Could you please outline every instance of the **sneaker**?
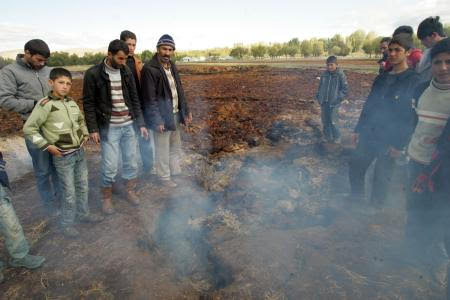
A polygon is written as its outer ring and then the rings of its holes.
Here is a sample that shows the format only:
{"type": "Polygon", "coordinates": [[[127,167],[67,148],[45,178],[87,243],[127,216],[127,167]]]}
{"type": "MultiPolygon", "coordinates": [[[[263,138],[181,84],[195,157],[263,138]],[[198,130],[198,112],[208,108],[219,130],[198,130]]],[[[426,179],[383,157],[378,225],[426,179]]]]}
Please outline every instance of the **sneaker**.
{"type": "Polygon", "coordinates": [[[85,223],[98,223],[103,221],[104,219],[104,217],[96,214],[91,213],[89,214],[78,218],[79,221],[85,223]]]}
{"type": "Polygon", "coordinates": [[[12,267],[23,267],[29,269],[34,269],[38,268],[45,262],[45,258],[41,256],[36,256],[28,254],[26,256],[20,259],[11,259],[8,264],[12,267]]]}
{"type": "Polygon", "coordinates": [[[80,234],[78,230],[71,226],[66,226],[68,227],[63,227],[62,232],[65,236],[71,238],[75,238],[79,237],[80,234]]]}
{"type": "Polygon", "coordinates": [[[160,182],[163,187],[174,188],[178,185],[177,184],[171,180],[170,179],[168,180],[160,180],[160,182]]]}

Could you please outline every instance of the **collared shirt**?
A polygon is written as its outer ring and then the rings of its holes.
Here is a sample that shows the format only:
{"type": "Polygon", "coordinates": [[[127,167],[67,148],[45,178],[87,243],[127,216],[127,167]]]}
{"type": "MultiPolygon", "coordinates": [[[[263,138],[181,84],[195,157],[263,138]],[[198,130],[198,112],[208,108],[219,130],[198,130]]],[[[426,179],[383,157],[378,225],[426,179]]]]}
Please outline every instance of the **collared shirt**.
{"type": "Polygon", "coordinates": [[[179,111],[178,106],[178,95],[176,83],[170,68],[169,69],[163,68],[165,72],[168,79],[170,88],[171,90],[173,105],[173,113],[177,113],[179,111]]]}

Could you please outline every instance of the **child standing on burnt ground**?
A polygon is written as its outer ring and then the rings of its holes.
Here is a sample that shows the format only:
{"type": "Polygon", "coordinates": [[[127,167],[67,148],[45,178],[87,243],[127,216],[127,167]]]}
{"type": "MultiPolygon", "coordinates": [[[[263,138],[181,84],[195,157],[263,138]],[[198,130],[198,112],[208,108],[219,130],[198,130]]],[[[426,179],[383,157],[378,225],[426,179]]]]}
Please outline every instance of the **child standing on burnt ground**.
{"type": "Polygon", "coordinates": [[[340,134],[338,126],[338,112],[340,104],[348,94],[348,85],[346,77],[343,71],[338,67],[337,58],[334,56],[329,56],[326,61],[327,70],[321,74],[320,81],[316,97],[321,107],[321,117],[323,129],[323,134],[326,140],[333,143],[340,143],[340,134]]]}
{"type": "Polygon", "coordinates": [[[50,73],[49,85],[52,89],[46,98],[41,99],[33,110],[23,129],[25,137],[43,151],[47,151],[51,154],[61,186],[62,194],[62,211],[61,222],[63,235],[70,237],[78,237],[79,233],[73,226],[76,216],[80,222],[94,223],[102,221],[104,217],[90,214],[88,203],[88,170],[83,145],[90,137],[86,126],[84,117],[75,101],[67,96],[70,92],[72,81],[71,73],[63,68],[54,68],[50,73]]]}

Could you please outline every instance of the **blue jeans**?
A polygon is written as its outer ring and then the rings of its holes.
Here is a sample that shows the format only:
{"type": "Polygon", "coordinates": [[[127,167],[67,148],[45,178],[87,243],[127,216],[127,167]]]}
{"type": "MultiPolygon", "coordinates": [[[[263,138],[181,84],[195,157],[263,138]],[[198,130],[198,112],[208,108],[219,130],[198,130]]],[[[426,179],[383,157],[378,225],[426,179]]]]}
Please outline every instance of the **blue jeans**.
{"type": "Polygon", "coordinates": [[[149,138],[150,139],[146,140],[140,135],[138,135],[139,147],[141,158],[143,165],[143,170],[144,172],[148,172],[152,170],[154,163],[153,147],[152,145],[151,132],[149,129],[149,138]]]}
{"type": "Polygon", "coordinates": [[[7,190],[8,189],[0,184],[0,230],[5,239],[5,245],[7,250],[10,257],[14,259],[20,259],[24,257],[28,254],[29,250],[29,246],[25,238],[22,227],[17,217],[7,190]]]}
{"type": "Polygon", "coordinates": [[[51,154],[47,151],[43,151],[35,146],[32,142],[27,139],[25,139],[26,146],[30,155],[32,159],[33,167],[37,183],[37,186],[40,197],[44,204],[47,209],[51,209],[54,204],[55,206],[55,200],[59,198],[60,194],[59,182],[53,162],[53,158],[51,154]]]}
{"type": "Polygon", "coordinates": [[[54,164],[59,178],[62,194],[61,203],[62,201],[62,215],[61,222],[62,226],[69,226],[73,224],[76,216],[81,217],[87,216],[89,213],[88,198],[88,170],[84,150],[82,148],[76,152],[62,157],[53,157],[54,164]]]}
{"type": "Polygon", "coordinates": [[[102,187],[111,187],[115,180],[115,176],[117,175],[119,163],[119,156],[122,152],[122,178],[126,180],[136,179],[138,170],[137,161],[137,141],[134,126],[132,124],[124,126],[111,126],[108,131],[106,140],[105,138],[101,139],[102,157],[102,187]]]}

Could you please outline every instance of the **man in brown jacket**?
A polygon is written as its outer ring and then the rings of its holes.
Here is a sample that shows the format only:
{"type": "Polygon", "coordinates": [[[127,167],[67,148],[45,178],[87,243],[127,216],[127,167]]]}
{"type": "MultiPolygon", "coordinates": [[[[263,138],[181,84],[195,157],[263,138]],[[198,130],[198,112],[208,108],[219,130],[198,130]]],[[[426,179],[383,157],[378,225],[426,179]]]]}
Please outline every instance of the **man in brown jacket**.
{"type": "MultiPolygon", "coordinates": [[[[126,64],[130,69],[132,73],[135,80],[136,86],[138,93],[139,100],[143,109],[143,104],[141,92],[141,71],[143,67],[143,64],[140,58],[134,54],[135,52],[137,39],[136,34],[132,32],[127,30],[123,30],[120,35],[120,39],[125,42],[128,46],[129,52],[126,64]]],[[[153,137],[149,130],[149,139],[144,139],[139,136],[139,148],[143,165],[143,170],[145,174],[147,174],[154,171],[153,163],[154,159],[153,150],[152,143],[153,145],[153,137]]]]}

